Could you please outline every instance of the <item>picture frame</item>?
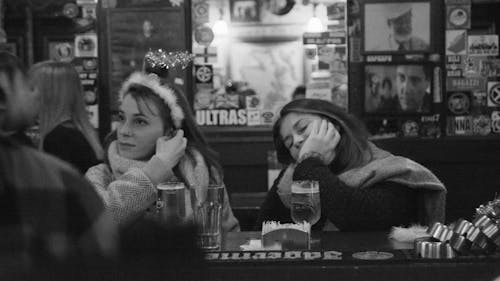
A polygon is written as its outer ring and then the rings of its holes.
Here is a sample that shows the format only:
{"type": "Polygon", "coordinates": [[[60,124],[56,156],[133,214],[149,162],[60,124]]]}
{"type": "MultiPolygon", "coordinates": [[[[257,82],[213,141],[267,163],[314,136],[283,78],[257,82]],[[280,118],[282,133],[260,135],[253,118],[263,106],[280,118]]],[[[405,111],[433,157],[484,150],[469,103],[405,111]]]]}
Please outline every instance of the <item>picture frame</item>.
{"type": "MultiPolygon", "coordinates": [[[[186,50],[186,35],[184,21],[184,14],[183,9],[167,7],[166,8],[154,7],[148,7],[144,8],[122,8],[108,9],[106,13],[106,56],[108,61],[109,69],[107,72],[107,81],[110,92],[110,106],[111,112],[117,111],[119,104],[119,90],[122,84],[132,72],[137,71],[142,69],[142,61],[147,51],[151,50],[162,49],[168,52],[173,51],[181,51],[186,50]]],[[[175,76],[176,69],[169,72],[169,75],[175,76]]],[[[181,78],[184,82],[186,73],[181,73],[181,78]]]]}
{"type": "Polygon", "coordinates": [[[230,18],[232,23],[243,23],[260,22],[260,6],[258,0],[230,0],[230,18]]]}
{"type": "Polygon", "coordinates": [[[426,63],[407,63],[375,64],[365,64],[364,69],[364,82],[363,111],[365,115],[409,115],[428,114],[432,113],[433,95],[432,66],[426,63]]]}
{"type": "Polygon", "coordinates": [[[431,1],[421,0],[409,0],[399,1],[387,0],[385,1],[366,1],[362,6],[362,52],[370,54],[399,54],[422,53],[430,53],[433,49],[433,35],[431,31],[431,27],[434,21],[431,1]]]}
{"type": "Polygon", "coordinates": [[[44,59],[65,62],[70,62],[74,59],[75,55],[74,38],[73,36],[45,36],[44,39],[44,59]]]}

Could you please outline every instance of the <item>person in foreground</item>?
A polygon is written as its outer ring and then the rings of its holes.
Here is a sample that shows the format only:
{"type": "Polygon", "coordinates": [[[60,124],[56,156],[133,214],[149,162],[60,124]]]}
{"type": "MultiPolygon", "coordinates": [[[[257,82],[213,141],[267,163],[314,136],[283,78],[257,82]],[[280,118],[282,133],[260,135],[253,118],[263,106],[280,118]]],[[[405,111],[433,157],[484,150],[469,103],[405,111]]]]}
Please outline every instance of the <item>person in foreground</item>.
{"type": "MultiPolygon", "coordinates": [[[[207,187],[209,183],[223,184],[221,168],[217,161],[214,153],[208,146],[194,120],[184,99],[180,97],[180,93],[161,83],[158,75],[141,72],[135,72],[124,82],[120,91],[121,100],[117,130],[111,135],[107,151],[107,162],[93,167],[87,171],[86,176],[93,184],[118,224],[125,225],[148,213],[148,209],[154,205],[157,195],[156,187],[159,183],[175,180],[184,181],[186,188],[186,206],[190,206],[189,188],[196,186],[207,187]]],[[[239,231],[239,223],[232,213],[226,189],[222,214],[222,231],[239,231]]]]}
{"type": "Polygon", "coordinates": [[[290,223],[290,187],[293,180],[319,180],[322,217],[312,229],[351,231],[388,230],[393,226],[408,226],[413,223],[431,225],[435,222],[443,222],[444,218],[446,188],[437,177],[428,169],[409,159],[391,154],[377,147],[368,140],[368,135],[361,122],[330,102],[314,99],[304,99],[290,102],[283,107],[273,129],[273,135],[279,161],[288,166],[279,174],[261,207],[261,211],[258,223],[260,227],[263,221],[272,220],[290,223]]]}
{"type": "Polygon", "coordinates": [[[82,87],[78,73],[71,64],[62,62],[46,61],[35,64],[30,70],[31,82],[40,95],[40,111],[39,116],[40,138],[39,148],[61,159],[74,165],[83,174],[91,167],[98,164],[103,158],[103,150],[95,130],[89,120],[84,104],[82,87]]]}
{"type": "MultiPolygon", "coordinates": [[[[38,151],[34,148],[19,141],[11,132],[21,131],[34,123],[37,113],[38,94],[28,87],[27,73],[16,57],[8,52],[0,52],[0,211],[0,259],[2,263],[1,274],[7,274],[11,268],[13,273],[28,271],[40,261],[59,261],[76,256],[110,256],[115,254],[116,247],[115,238],[117,231],[113,224],[110,216],[106,213],[102,202],[90,183],[80,174],[66,163],[48,154],[38,151]]],[[[3,280],[17,280],[14,278],[0,277],[3,280]]]]}

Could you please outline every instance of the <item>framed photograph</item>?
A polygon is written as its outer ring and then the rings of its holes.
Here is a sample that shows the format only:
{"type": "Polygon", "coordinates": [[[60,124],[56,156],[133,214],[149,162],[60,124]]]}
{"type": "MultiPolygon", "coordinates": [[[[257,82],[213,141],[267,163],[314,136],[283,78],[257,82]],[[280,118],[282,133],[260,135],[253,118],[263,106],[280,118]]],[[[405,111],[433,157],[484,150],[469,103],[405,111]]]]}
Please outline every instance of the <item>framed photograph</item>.
{"type": "Polygon", "coordinates": [[[364,107],[364,112],[368,114],[389,114],[389,115],[430,113],[432,108],[432,76],[431,67],[425,64],[406,64],[367,64],[364,69],[365,75],[364,84],[365,82],[364,107]]]}
{"type": "Polygon", "coordinates": [[[45,59],[66,62],[70,62],[74,59],[75,55],[74,40],[73,36],[60,36],[56,37],[44,37],[44,55],[45,59]]]}
{"type": "Polygon", "coordinates": [[[259,9],[260,9],[258,0],[230,0],[230,14],[231,22],[238,23],[254,22],[258,22],[260,18],[260,13],[259,9]]]}
{"type": "Polygon", "coordinates": [[[151,50],[162,49],[168,52],[186,50],[186,38],[183,9],[173,8],[117,8],[108,10],[106,15],[107,19],[106,41],[108,64],[110,68],[108,74],[108,83],[110,90],[110,107],[112,111],[118,109],[118,92],[122,82],[134,71],[142,69],[143,59],[147,51],[151,50]]]}
{"type": "Polygon", "coordinates": [[[366,53],[413,53],[430,52],[432,44],[431,31],[432,22],[430,1],[395,1],[391,2],[378,2],[374,3],[368,2],[363,5],[363,29],[364,33],[363,40],[363,51],[366,53]]]}

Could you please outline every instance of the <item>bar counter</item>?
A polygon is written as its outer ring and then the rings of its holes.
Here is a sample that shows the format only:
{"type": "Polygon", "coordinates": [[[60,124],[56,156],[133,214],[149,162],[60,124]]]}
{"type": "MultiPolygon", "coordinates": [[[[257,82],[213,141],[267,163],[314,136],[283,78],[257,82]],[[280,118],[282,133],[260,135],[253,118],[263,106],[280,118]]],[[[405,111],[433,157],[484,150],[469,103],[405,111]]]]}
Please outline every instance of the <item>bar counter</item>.
{"type": "Polygon", "coordinates": [[[500,275],[500,251],[486,255],[476,251],[466,255],[460,255],[451,259],[424,259],[417,256],[414,251],[413,243],[401,243],[388,238],[388,233],[380,232],[331,232],[313,233],[312,237],[315,242],[311,246],[311,250],[291,251],[242,251],[239,246],[253,239],[260,239],[260,232],[241,232],[239,233],[229,233],[224,237],[221,251],[206,252],[206,258],[209,264],[209,274],[206,280],[250,280],[254,281],[275,280],[426,280],[493,280],[500,275]],[[358,258],[360,253],[374,253],[386,258],[377,260],[358,258]]]}

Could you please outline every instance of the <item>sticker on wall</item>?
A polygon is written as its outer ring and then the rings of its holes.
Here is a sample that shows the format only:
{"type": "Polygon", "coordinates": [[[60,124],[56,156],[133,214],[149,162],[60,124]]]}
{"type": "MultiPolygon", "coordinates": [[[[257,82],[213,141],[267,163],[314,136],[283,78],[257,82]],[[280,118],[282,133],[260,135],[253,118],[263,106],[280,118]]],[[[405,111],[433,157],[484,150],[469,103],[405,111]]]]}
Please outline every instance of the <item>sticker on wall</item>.
{"type": "Polygon", "coordinates": [[[486,108],[487,106],[487,93],[484,91],[474,91],[472,92],[471,111],[474,114],[482,113],[486,108]]]}
{"type": "Polygon", "coordinates": [[[217,47],[213,46],[203,47],[205,46],[197,46],[193,47],[193,54],[195,55],[193,63],[197,64],[212,63],[212,64],[217,62],[217,47]]]}
{"type": "Polygon", "coordinates": [[[214,39],[214,35],[213,30],[208,26],[204,25],[200,25],[195,28],[195,40],[198,44],[206,46],[210,45],[214,39]]]}
{"type": "Polygon", "coordinates": [[[323,70],[330,70],[330,65],[332,65],[334,59],[335,47],[331,45],[319,45],[318,48],[318,60],[319,58],[318,65],[318,69],[323,70]]]}
{"type": "Polygon", "coordinates": [[[97,57],[97,35],[95,34],[80,34],[82,35],[77,35],[75,38],[75,57],[97,57]]]}
{"type": "Polygon", "coordinates": [[[474,134],[479,135],[486,135],[490,134],[491,130],[491,121],[489,116],[485,115],[479,115],[473,117],[473,130],[474,134]]]}
{"type": "Polygon", "coordinates": [[[481,62],[483,59],[483,57],[471,56],[467,56],[464,62],[464,71],[463,75],[466,77],[479,77],[481,76],[481,72],[480,68],[481,62]]]}
{"type": "Polygon", "coordinates": [[[449,116],[451,117],[447,117],[447,134],[453,136],[455,135],[460,136],[472,135],[473,134],[472,123],[472,117],[470,116],[449,116]]]}
{"type": "Polygon", "coordinates": [[[482,90],[486,89],[486,79],[481,77],[467,78],[462,78],[448,77],[446,80],[446,87],[447,91],[453,91],[478,90],[482,90]]]}
{"type": "Polygon", "coordinates": [[[420,127],[420,136],[424,138],[438,138],[441,136],[440,115],[441,114],[436,114],[432,115],[426,116],[421,116],[420,127]]]}
{"type": "Polygon", "coordinates": [[[446,76],[449,77],[462,77],[463,71],[463,61],[465,57],[466,56],[458,55],[447,55],[446,58],[446,76]]]}
{"type": "Polygon", "coordinates": [[[468,52],[467,50],[469,56],[498,56],[499,52],[499,39],[498,35],[494,34],[488,35],[469,35],[468,38],[468,52]]]}
{"type": "Polygon", "coordinates": [[[419,124],[414,120],[407,120],[403,122],[401,126],[401,130],[402,136],[407,137],[417,137],[419,134],[419,124]]]}
{"type": "Polygon", "coordinates": [[[52,60],[64,62],[70,62],[73,60],[74,56],[74,47],[73,43],[67,42],[52,42],[50,43],[49,44],[49,59],[52,60]]]}
{"type": "Polygon", "coordinates": [[[467,31],[465,30],[447,30],[446,33],[446,55],[466,55],[467,47],[467,31]]]}
{"type": "Polygon", "coordinates": [[[261,125],[261,114],[260,110],[256,109],[247,109],[247,125],[250,126],[256,126],[261,125]]]}
{"type": "Polygon", "coordinates": [[[484,59],[481,61],[481,65],[480,67],[481,71],[481,75],[490,78],[499,78],[500,76],[500,59],[484,59]]]}
{"type": "Polygon", "coordinates": [[[318,54],[317,50],[317,46],[315,45],[307,45],[309,46],[305,46],[304,49],[305,58],[311,60],[317,59],[316,58],[317,54],[318,54]]]}
{"type": "Polygon", "coordinates": [[[212,65],[195,65],[195,82],[197,86],[201,86],[204,88],[214,88],[212,87],[213,77],[213,69],[212,65]]]}
{"type": "Polygon", "coordinates": [[[446,29],[470,29],[470,24],[471,5],[446,5],[447,16],[446,29]]]}
{"type": "Polygon", "coordinates": [[[500,111],[495,111],[491,112],[491,131],[496,134],[500,134],[500,111]]]}
{"type": "Polygon", "coordinates": [[[194,110],[210,109],[214,109],[213,98],[214,98],[211,89],[199,89],[196,93],[194,97],[194,105],[193,103],[194,110]]]}
{"type": "Polygon", "coordinates": [[[193,18],[195,23],[197,24],[201,24],[208,23],[209,21],[209,5],[207,2],[203,1],[202,2],[198,2],[193,4],[193,18]]]}
{"type": "Polygon", "coordinates": [[[500,82],[488,82],[487,92],[488,94],[488,100],[487,105],[490,107],[495,107],[500,106],[500,82]]]}
{"type": "Polygon", "coordinates": [[[95,19],[97,18],[96,5],[94,4],[88,4],[86,5],[82,5],[82,17],[84,18],[91,19],[95,19]]]}
{"type": "Polygon", "coordinates": [[[362,62],[361,49],[361,39],[359,38],[350,38],[350,45],[349,43],[350,50],[349,48],[350,56],[350,61],[354,63],[362,62]]]}
{"type": "Polygon", "coordinates": [[[500,133],[500,111],[493,111],[491,114],[491,126],[492,132],[497,133],[497,134],[500,133]]]}
{"type": "Polygon", "coordinates": [[[448,94],[447,103],[448,109],[451,114],[456,115],[464,115],[469,113],[471,104],[470,97],[470,92],[449,92],[448,94]]]}

